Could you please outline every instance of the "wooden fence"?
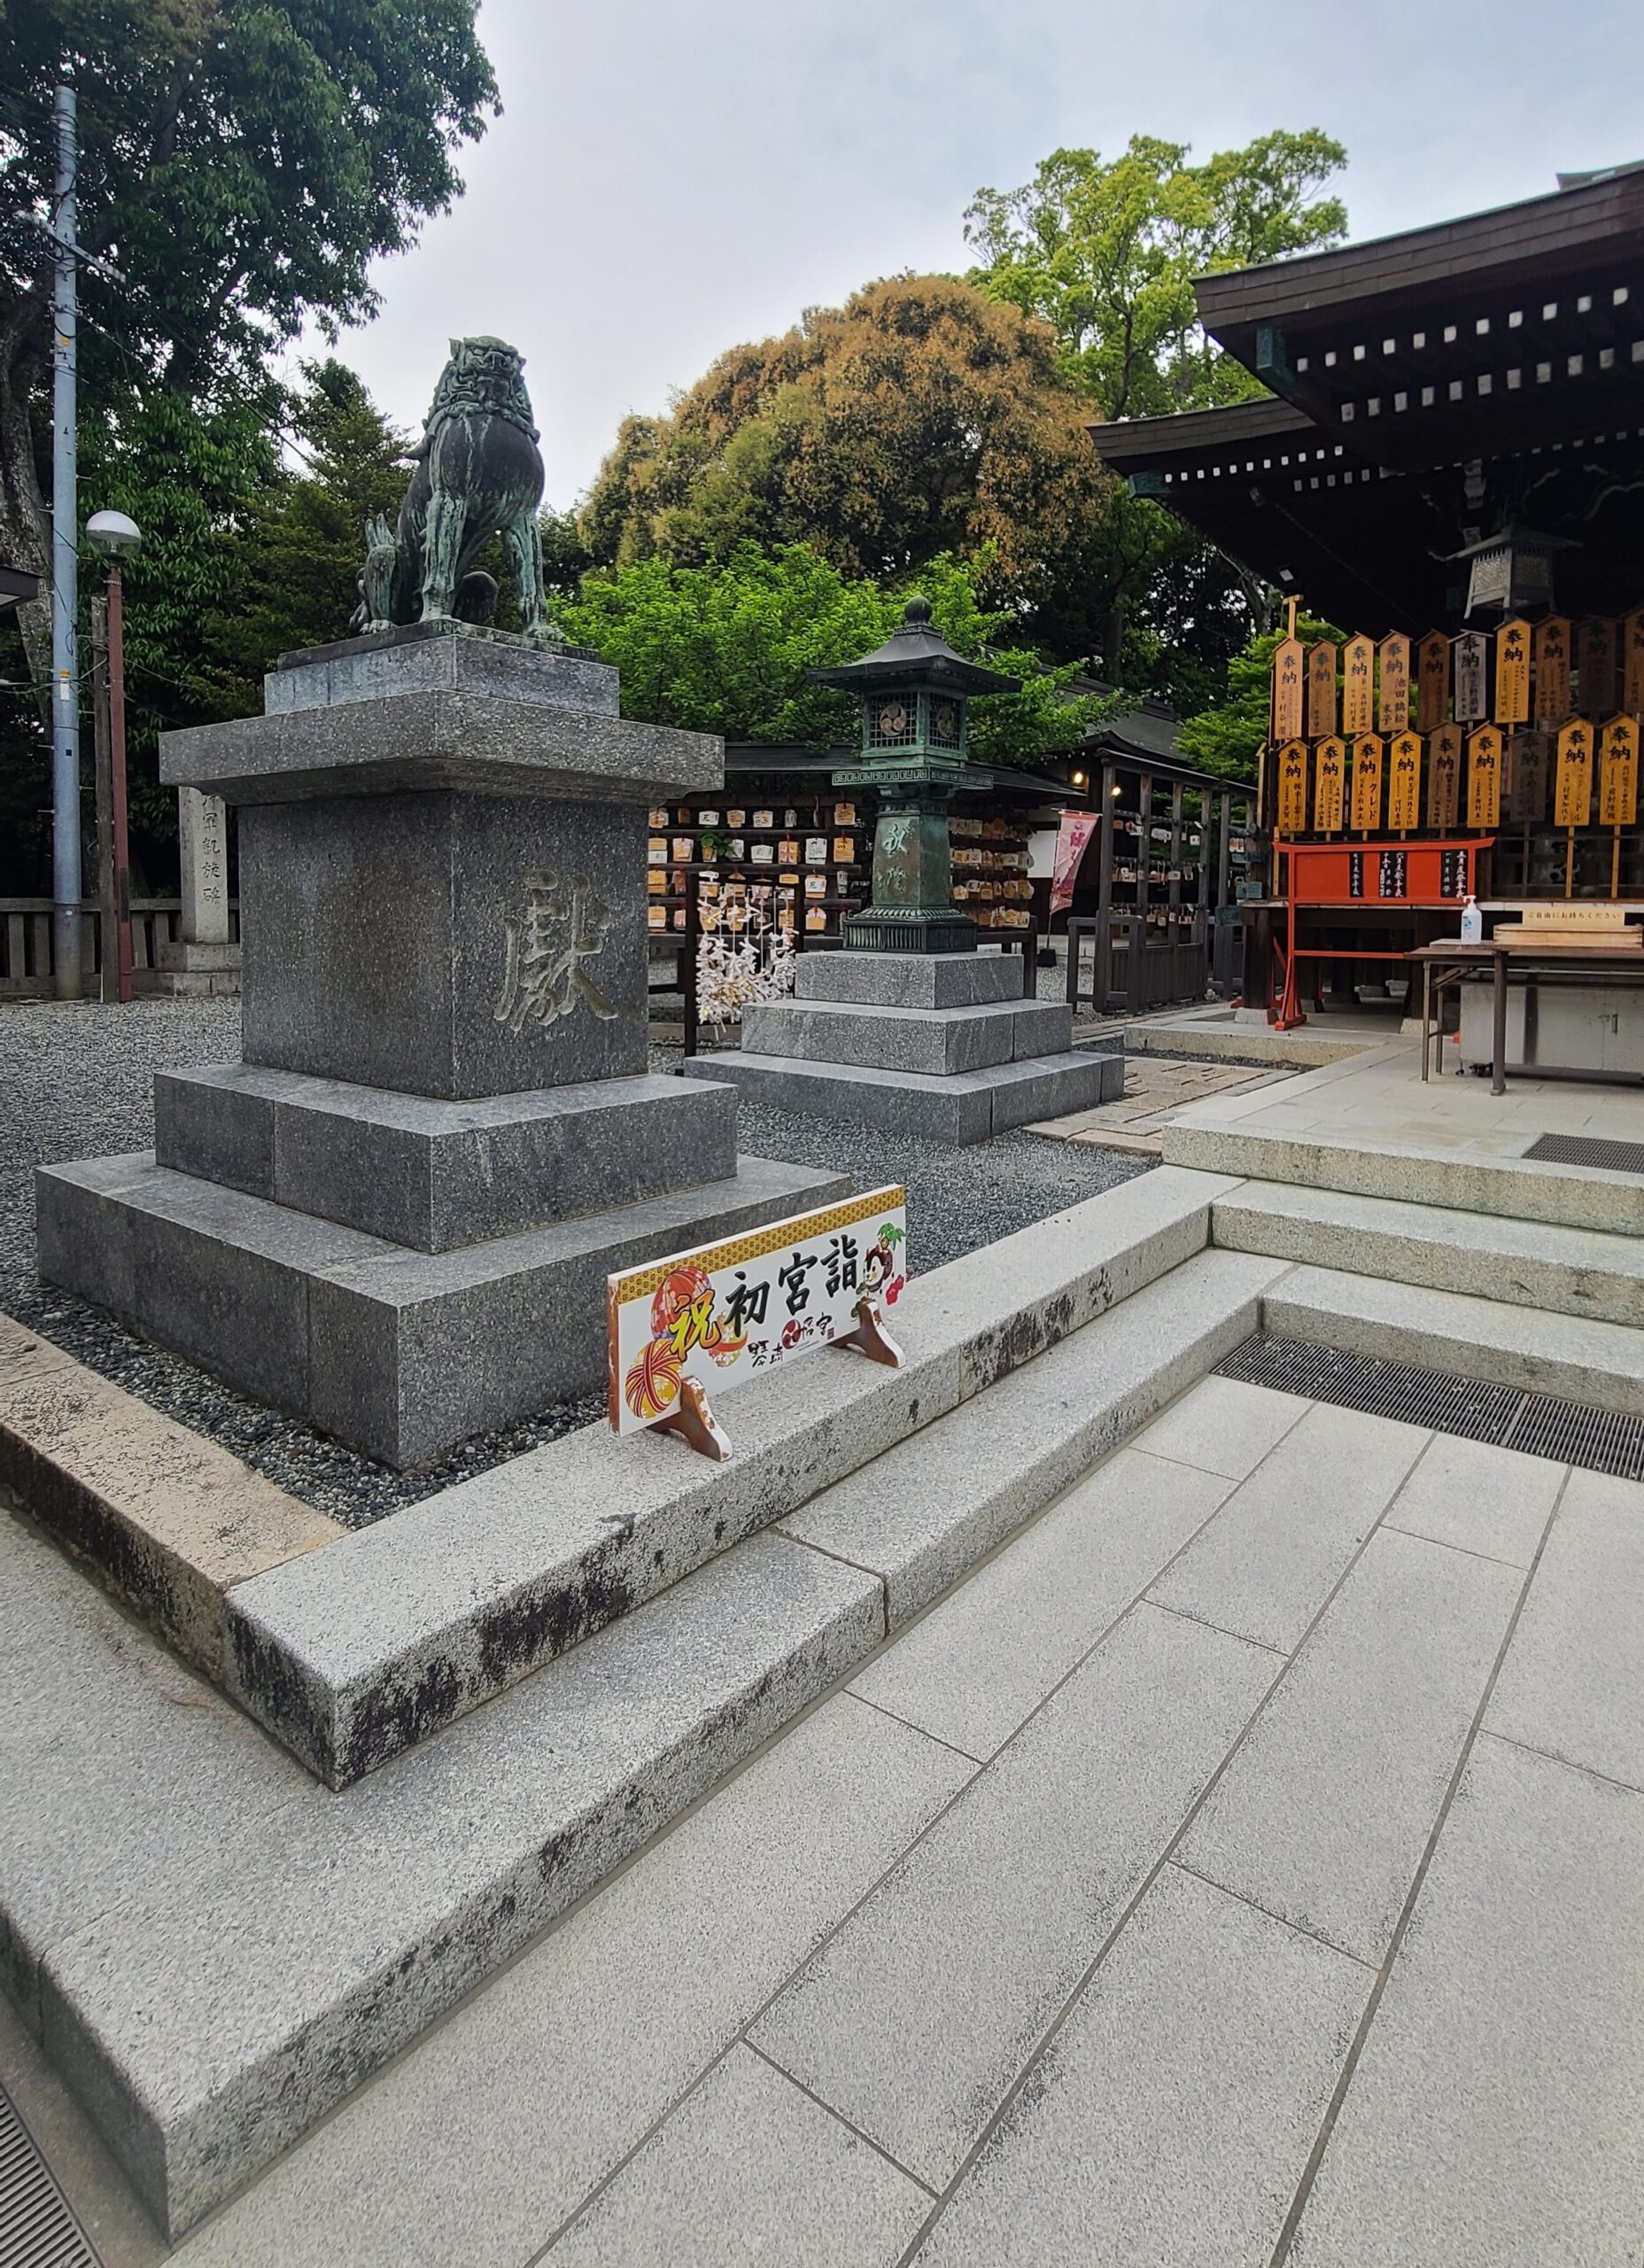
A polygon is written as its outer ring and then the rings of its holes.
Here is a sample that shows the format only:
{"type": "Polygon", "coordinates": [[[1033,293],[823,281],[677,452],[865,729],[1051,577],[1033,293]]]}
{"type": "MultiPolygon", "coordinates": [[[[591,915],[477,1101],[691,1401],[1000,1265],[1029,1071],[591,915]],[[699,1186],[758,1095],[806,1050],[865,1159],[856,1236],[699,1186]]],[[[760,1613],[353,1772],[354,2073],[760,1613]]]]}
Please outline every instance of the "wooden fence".
{"type": "MultiPolygon", "coordinates": [[[[0,897],[0,998],[52,998],[57,990],[51,900],[43,898],[0,897]]],[[[176,941],[182,913],[178,900],[133,899],[131,915],[134,982],[137,990],[153,990],[161,946],[176,941]]],[[[100,908],[95,900],[80,901],[81,957],[80,992],[94,997],[103,963],[100,908]]],[[[237,906],[230,906],[230,933],[238,937],[237,906]]]]}

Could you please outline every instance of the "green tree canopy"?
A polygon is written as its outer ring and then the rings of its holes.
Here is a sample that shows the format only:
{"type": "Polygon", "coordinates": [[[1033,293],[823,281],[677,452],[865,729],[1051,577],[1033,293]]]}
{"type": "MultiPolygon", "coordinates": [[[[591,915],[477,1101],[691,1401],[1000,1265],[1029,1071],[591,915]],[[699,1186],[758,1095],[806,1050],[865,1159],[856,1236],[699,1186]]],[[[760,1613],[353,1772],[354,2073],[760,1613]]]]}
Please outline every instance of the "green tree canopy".
{"type": "Polygon", "coordinates": [[[225,715],[253,714],[260,708],[262,676],[279,653],[345,636],[357,602],[357,577],[364,554],[366,521],[375,513],[394,519],[407,483],[407,439],[378,412],[359,377],[335,359],[307,364],[291,408],[291,436],[298,464],[283,468],[247,501],[220,550],[220,585],[201,622],[202,665],[207,698],[225,715]]]}
{"type": "Polygon", "coordinates": [[[376,306],[368,263],[411,242],[423,216],[446,209],[460,188],[454,152],[481,132],[497,89],[475,31],[476,0],[32,0],[0,11],[0,553],[28,567],[44,568],[50,246],[46,238],[55,171],[54,86],[67,64],[77,92],[82,166],[77,238],[118,267],[122,283],[88,268],[82,273],[81,366],[87,415],[130,423],[136,403],[164,390],[182,410],[210,413],[252,400],[268,420],[271,353],[314,317],[326,328],[361,319],[376,306]]]}
{"type": "MultiPolygon", "coordinates": [[[[685,565],[653,555],[586,574],[578,598],[560,604],[556,618],[568,635],[621,670],[624,713],[641,719],[719,734],[732,740],[827,745],[856,742],[856,707],[848,695],[807,683],[807,670],[855,660],[883,641],[901,620],[906,593],[849,576],[808,546],[741,543],[723,560],[685,565]]],[[[971,711],[973,752],[981,762],[1030,765],[1076,743],[1114,705],[1066,694],[1071,667],[1046,671],[1035,654],[999,642],[1009,635],[1009,617],[981,602],[973,568],[945,557],[927,562],[918,579],[938,627],[957,650],[1025,679],[1021,693],[984,699],[971,711]]]]}
{"type": "MultiPolygon", "coordinates": [[[[1272,660],[1283,633],[1276,630],[1256,637],[1229,664],[1227,697],[1183,723],[1178,738],[1179,754],[1191,764],[1231,779],[1252,782],[1255,778],[1258,751],[1268,736],[1272,660]]],[[[1296,633],[1309,646],[1327,638],[1339,646],[1345,643],[1348,633],[1321,619],[1299,613],[1296,633]]]]}
{"type": "Polygon", "coordinates": [[[1198,326],[1192,282],[1196,276],[1268,261],[1336,243],[1345,233],[1347,215],[1340,198],[1316,194],[1346,162],[1343,146],[1316,128],[1297,133],[1276,131],[1193,167],[1186,146],[1138,135],[1120,159],[1105,160],[1092,150],[1059,150],[1039,166],[1032,181],[1013,190],[980,190],[965,213],[966,235],[981,257],[972,279],[990,296],[1044,321],[1054,332],[1062,368],[1106,418],[1163,414],[1245,398],[1261,390],[1242,366],[1221,355],[1198,326]]]}
{"type": "Polygon", "coordinates": [[[679,401],[670,417],[627,421],[582,513],[583,537],[594,558],[613,565],[655,556],[686,564],[725,557],[742,540],[770,547],[803,541],[848,577],[902,578],[943,555],[973,560],[988,602],[1022,610],[1046,600],[1114,488],[1090,448],[1082,400],[1058,371],[1054,343],[1045,328],[967,284],[947,278],[904,276],[867,286],[839,308],[813,310],[783,337],[730,350],[679,401]]]}

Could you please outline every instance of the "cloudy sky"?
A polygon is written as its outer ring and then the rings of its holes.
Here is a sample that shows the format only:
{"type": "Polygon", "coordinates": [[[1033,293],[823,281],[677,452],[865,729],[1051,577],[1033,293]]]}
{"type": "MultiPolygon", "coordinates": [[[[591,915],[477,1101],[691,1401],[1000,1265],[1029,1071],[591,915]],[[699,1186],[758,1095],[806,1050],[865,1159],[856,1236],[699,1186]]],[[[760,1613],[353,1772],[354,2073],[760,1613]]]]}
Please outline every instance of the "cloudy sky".
{"type": "Polygon", "coordinates": [[[1644,51],[1636,0],[482,0],[480,28],[500,82],[504,113],[463,161],[468,192],[410,253],[381,267],[382,315],[342,347],[397,420],[418,426],[451,333],[499,332],[521,346],[543,442],[549,501],[567,506],[587,486],[624,413],[659,411],[728,345],[786,329],[806,306],[835,303],[863,281],[903,270],[963,268],[962,210],[978,186],[1015,187],[1059,144],[1116,153],[1136,131],[1190,143],[1199,158],[1276,127],[1323,126],[1350,151],[1344,189],[1354,237],[1374,236],[1551,190],[1555,174],[1644,157],[1644,126],[1634,101],[1644,51]]]}

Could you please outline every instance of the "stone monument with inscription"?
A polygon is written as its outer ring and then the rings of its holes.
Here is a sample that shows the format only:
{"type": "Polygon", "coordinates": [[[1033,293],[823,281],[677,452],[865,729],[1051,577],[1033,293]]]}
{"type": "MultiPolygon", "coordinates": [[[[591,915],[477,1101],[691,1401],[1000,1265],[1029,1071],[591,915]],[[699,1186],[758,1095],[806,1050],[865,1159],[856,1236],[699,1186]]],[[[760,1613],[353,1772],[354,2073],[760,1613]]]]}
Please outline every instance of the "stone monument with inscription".
{"type": "Polygon", "coordinates": [[[854,664],[809,672],[815,680],[854,693],[861,702],[861,752],[856,765],[834,774],[835,785],[879,794],[870,905],[845,922],[844,951],[800,955],[793,999],[750,1006],[743,1011],[741,1051],[686,1062],[687,1076],[733,1080],[749,1100],[965,1144],[1117,1099],[1123,1090],[1123,1059],[1074,1049],[1069,1006],[1024,998],[1024,959],[978,952],[975,924],[953,904],[948,803],[975,777],[967,757],[969,700],[1019,688],[1020,681],[963,659],[938,633],[925,600],[911,599],[899,629],[879,649],[854,664]]]}
{"type": "MultiPolygon", "coordinates": [[[[504,636],[425,603],[417,620],[285,657],[267,679],[264,716],[164,735],[162,778],[237,807],[244,974],[243,1061],[156,1076],[154,1152],[47,1168],[37,1177],[40,1271],[242,1387],[398,1467],[604,1383],[608,1273],[826,1202],[849,1186],[834,1176],[736,1154],[734,1090],[647,1073],[647,807],[722,783],[723,745],[713,738],[620,719],[616,671],[562,645],[504,636]]],[[[438,569],[448,593],[456,550],[448,542],[438,569]]]]}
{"type": "Polygon", "coordinates": [[[181,905],[178,938],[161,944],[158,949],[159,990],[176,996],[193,997],[239,991],[241,953],[232,936],[229,879],[227,809],[221,798],[186,786],[178,788],[181,905]]]}

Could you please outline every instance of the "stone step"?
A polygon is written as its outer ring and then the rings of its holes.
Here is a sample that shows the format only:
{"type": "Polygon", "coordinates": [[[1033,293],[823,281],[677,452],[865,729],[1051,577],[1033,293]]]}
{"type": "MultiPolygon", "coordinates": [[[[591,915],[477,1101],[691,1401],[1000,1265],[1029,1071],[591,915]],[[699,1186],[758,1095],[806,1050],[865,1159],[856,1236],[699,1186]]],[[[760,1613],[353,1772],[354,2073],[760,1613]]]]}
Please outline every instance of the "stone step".
{"type": "MultiPolygon", "coordinates": [[[[1644,1237],[1644,1178],[1628,1173],[1408,1143],[1244,1131],[1235,1124],[1201,1125],[1178,1122],[1164,1130],[1164,1158],[1176,1166],[1303,1188],[1324,1189],[1633,1237],[1644,1237]]],[[[1523,1137],[1526,1148],[1535,1136],[1528,1128],[1523,1137]]]]}
{"type": "Polygon", "coordinates": [[[1243,1184],[1213,1208],[1213,1239],[1221,1247],[1543,1310],[1644,1327],[1644,1242],[1632,1238],[1418,1203],[1252,1181],[1243,1184]]]}
{"type": "Polygon", "coordinates": [[[764,1107],[865,1123],[881,1130],[970,1144],[1037,1120],[1050,1119],[1120,1098],[1123,1090],[1123,1058],[1071,1050],[954,1074],[887,1070],[853,1063],[820,1063],[795,1056],[755,1055],[739,1050],[686,1061],[686,1076],[735,1084],[748,1100],[764,1107]]]}
{"type": "Polygon", "coordinates": [[[222,1700],[150,1646],[19,1523],[0,1523],[0,1592],[19,1643],[0,1695],[21,1675],[34,1720],[52,1729],[43,1767],[38,1745],[0,1744],[0,1815],[23,1823],[0,1847],[0,1971],[46,2051],[173,2237],[201,2218],[816,1697],[855,1672],[880,1640],[1249,1333],[1282,1262],[1203,1250],[1019,1369],[1020,1331],[995,1341],[987,1389],[813,1505],[808,1521],[750,1537],[442,1734],[338,1795],[323,1789],[222,1700]]]}
{"type": "Polygon", "coordinates": [[[1073,1041],[1073,1012],[1065,1005],[1035,999],[947,1008],[832,1003],[788,999],[751,1005],[742,1014],[741,1048],[746,1055],[798,1059],[822,1066],[850,1065],[890,1071],[948,1076],[1068,1052],[1073,1041]]]}
{"type": "Polygon", "coordinates": [[[1636,1416],[1644,1416],[1644,1332],[1617,1323],[1551,1313],[1489,1299],[1315,1267],[1298,1267],[1278,1280],[1263,1299],[1264,1324],[1273,1333],[1385,1360],[1405,1363],[1636,1416]]]}
{"type": "Polygon", "coordinates": [[[717,1466],[659,1434],[616,1438],[604,1425],[583,1429],[330,1543],[306,1577],[296,1562],[238,1585],[227,1595],[228,1682],[234,1697],[325,1780],[344,1786],[562,1653],[742,1538],[781,1518],[1198,1253],[1209,1242],[1209,1204],[1230,1185],[1214,1177],[1159,1169],[914,1280],[891,1318],[906,1364],[894,1372],[837,1349],[770,1376],[724,1403],[719,1414],[736,1447],[731,1462],[717,1466]]]}
{"type": "Polygon", "coordinates": [[[780,1531],[878,1575],[884,1583],[887,1626],[893,1630],[923,1608],[1003,1539],[1072,1485],[1082,1472],[1221,1361],[1258,1327],[1260,1296],[1288,1270],[1260,1256],[1206,1251],[1126,1299],[1121,1306],[1041,1355],[1029,1366],[817,1496],[782,1523],[780,1531]]]}

